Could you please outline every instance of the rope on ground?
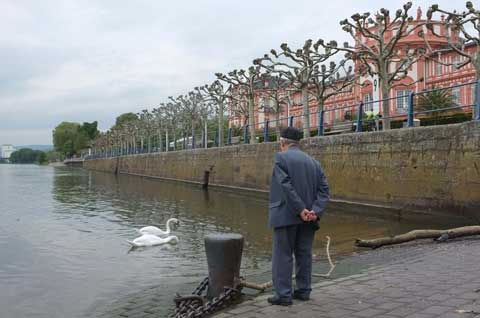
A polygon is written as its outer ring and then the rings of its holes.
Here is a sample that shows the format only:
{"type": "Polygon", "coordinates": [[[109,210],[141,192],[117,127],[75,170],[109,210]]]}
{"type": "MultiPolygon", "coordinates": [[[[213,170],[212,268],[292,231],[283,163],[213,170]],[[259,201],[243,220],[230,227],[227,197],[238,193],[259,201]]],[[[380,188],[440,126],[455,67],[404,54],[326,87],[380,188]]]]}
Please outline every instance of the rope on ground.
{"type": "MultiPolygon", "coordinates": [[[[312,275],[313,277],[326,278],[330,278],[331,273],[334,271],[336,265],[333,262],[330,255],[330,246],[331,238],[328,236],[326,236],[327,239],[326,252],[330,267],[330,270],[325,274],[317,274],[313,273],[312,275]]],[[[247,288],[258,290],[261,292],[263,292],[267,289],[273,286],[273,282],[271,281],[262,284],[258,284],[246,281],[245,279],[241,278],[240,283],[241,286],[247,288]]],[[[293,275],[292,278],[295,278],[295,275],[293,275]]]]}

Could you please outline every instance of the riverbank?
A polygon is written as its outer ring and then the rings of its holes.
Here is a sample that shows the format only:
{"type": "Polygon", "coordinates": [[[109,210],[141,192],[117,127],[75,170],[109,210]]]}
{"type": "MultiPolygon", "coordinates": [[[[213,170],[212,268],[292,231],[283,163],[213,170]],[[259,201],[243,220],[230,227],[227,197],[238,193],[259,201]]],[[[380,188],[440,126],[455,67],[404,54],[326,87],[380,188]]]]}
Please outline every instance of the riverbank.
{"type": "Polygon", "coordinates": [[[269,305],[266,300],[270,295],[262,295],[216,315],[215,318],[286,317],[376,317],[380,318],[409,317],[423,318],[472,317],[480,315],[480,237],[473,237],[463,240],[454,240],[440,244],[429,241],[375,250],[356,256],[358,262],[372,265],[362,273],[317,283],[314,286],[310,301],[305,302],[295,301],[293,306],[287,307],[269,305]]]}
{"type": "MultiPolygon", "coordinates": [[[[480,312],[480,237],[472,237],[438,244],[428,240],[374,250],[364,250],[342,259],[336,259],[337,266],[330,280],[317,279],[314,285],[311,300],[307,302],[294,301],[294,305],[289,307],[270,306],[265,299],[271,296],[271,290],[256,297],[252,290],[244,289],[246,300],[240,304],[216,314],[215,318],[292,317],[376,317],[380,318],[409,317],[425,318],[442,317],[474,317],[469,311],[480,312]]],[[[165,312],[165,307],[158,304],[158,299],[166,297],[161,286],[152,286],[151,288],[116,301],[98,311],[92,313],[92,317],[112,318],[117,317],[157,317],[165,312]]],[[[314,273],[324,273],[329,269],[326,260],[317,261],[314,265],[314,273]]],[[[253,281],[262,282],[269,278],[269,273],[247,278],[253,281]]],[[[182,293],[187,294],[189,289],[187,287],[182,293]]],[[[187,286],[191,289],[195,286],[187,286]]]]}
{"type": "MultiPolygon", "coordinates": [[[[320,161],[327,176],[333,200],[381,207],[399,211],[423,211],[434,215],[444,212],[473,217],[479,216],[480,206],[480,192],[476,190],[480,182],[480,168],[478,164],[478,150],[480,146],[480,121],[473,121],[466,123],[438,126],[422,127],[376,132],[355,133],[303,139],[301,145],[302,150],[320,161]]],[[[118,174],[124,174],[201,184],[208,180],[210,186],[228,188],[234,191],[248,190],[265,191],[269,189],[274,154],[278,151],[278,143],[261,143],[263,144],[241,145],[205,149],[130,155],[117,157],[86,160],[83,166],[88,169],[118,174]]]]}

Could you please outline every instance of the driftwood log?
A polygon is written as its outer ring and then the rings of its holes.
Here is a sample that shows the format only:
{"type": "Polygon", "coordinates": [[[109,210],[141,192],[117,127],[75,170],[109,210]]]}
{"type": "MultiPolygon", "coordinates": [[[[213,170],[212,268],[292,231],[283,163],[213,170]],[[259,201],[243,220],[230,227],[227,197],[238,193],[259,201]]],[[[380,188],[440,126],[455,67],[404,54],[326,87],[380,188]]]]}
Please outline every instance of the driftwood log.
{"type": "Polygon", "coordinates": [[[407,242],[419,239],[434,239],[437,241],[446,241],[446,240],[460,237],[476,235],[480,235],[480,226],[467,226],[445,230],[414,230],[407,233],[391,237],[385,237],[376,239],[368,240],[357,239],[354,244],[358,247],[377,248],[384,246],[398,244],[407,242]]]}
{"type": "MultiPolygon", "coordinates": [[[[258,290],[261,292],[263,292],[267,289],[273,286],[273,282],[271,281],[262,284],[258,284],[246,281],[247,280],[241,279],[239,283],[242,287],[258,290]]],[[[331,258],[329,249],[330,247],[330,242],[331,240],[329,236],[326,236],[327,240],[326,251],[327,256],[330,266],[330,270],[325,274],[317,274],[313,273],[312,276],[315,277],[325,278],[329,278],[331,274],[335,268],[335,264],[333,263],[331,258]]],[[[293,275],[292,278],[295,278],[295,275],[293,275]]]]}

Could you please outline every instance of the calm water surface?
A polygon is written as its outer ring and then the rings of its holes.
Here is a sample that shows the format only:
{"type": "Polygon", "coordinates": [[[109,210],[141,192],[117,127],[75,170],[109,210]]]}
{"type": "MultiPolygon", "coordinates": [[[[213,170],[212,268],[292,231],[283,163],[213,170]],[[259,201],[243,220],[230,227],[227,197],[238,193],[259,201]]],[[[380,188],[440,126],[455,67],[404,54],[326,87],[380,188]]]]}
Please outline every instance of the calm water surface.
{"type": "MultiPolygon", "coordinates": [[[[238,232],[246,237],[242,269],[242,273],[248,276],[267,272],[270,265],[271,233],[266,227],[268,202],[262,196],[209,190],[205,192],[196,187],[129,176],[119,176],[76,169],[27,165],[0,165],[0,316],[8,318],[25,317],[57,318],[90,316],[95,309],[123,296],[144,290],[150,286],[165,286],[165,307],[170,306],[175,292],[200,281],[207,273],[202,239],[207,233],[222,232],[238,232]],[[155,247],[131,251],[125,241],[137,237],[135,229],[148,225],[162,225],[170,217],[179,218],[183,224],[175,231],[180,240],[179,245],[155,247]]],[[[316,239],[314,253],[323,254],[325,234],[332,236],[332,254],[348,254],[354,251],[353,240],[358,237],[366,238],[399,233],[424,226],[442,228],[452,226],[452,219],[436,217],[432,220],[405,221],[368,214],[357,209],[348,211],[331,205],[322,222],[322,228],[316,239]]],[[[461,225],[465,220],[453,221],[461,225]]]]}

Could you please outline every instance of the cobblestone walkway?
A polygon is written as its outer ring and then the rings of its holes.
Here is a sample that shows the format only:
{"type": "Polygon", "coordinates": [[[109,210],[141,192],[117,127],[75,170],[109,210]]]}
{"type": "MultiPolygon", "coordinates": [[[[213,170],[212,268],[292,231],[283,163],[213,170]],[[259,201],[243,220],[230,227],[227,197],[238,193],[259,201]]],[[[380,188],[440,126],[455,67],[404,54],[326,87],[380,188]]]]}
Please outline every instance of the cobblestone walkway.
{"type": "Polygon", "coordinates": [[[480,317],[480,238],[473,238],[460,241],[453,241],[439,244],[431,243],[378,249],[355,257],[366,257],[370,264],[383,264],[370,267],[367,272],[330,281],[323,281],[314,286],[311,300],[307,302],[294,301],[294,305],[289,307],[270,306],[265,299],[271,295],[263,295],[214,316],[215,318],[284,317],[370,317],[397,318],[401,317],[418,318],[436,317],[440,318],[455,317],[463,318],[480,317]]]}

